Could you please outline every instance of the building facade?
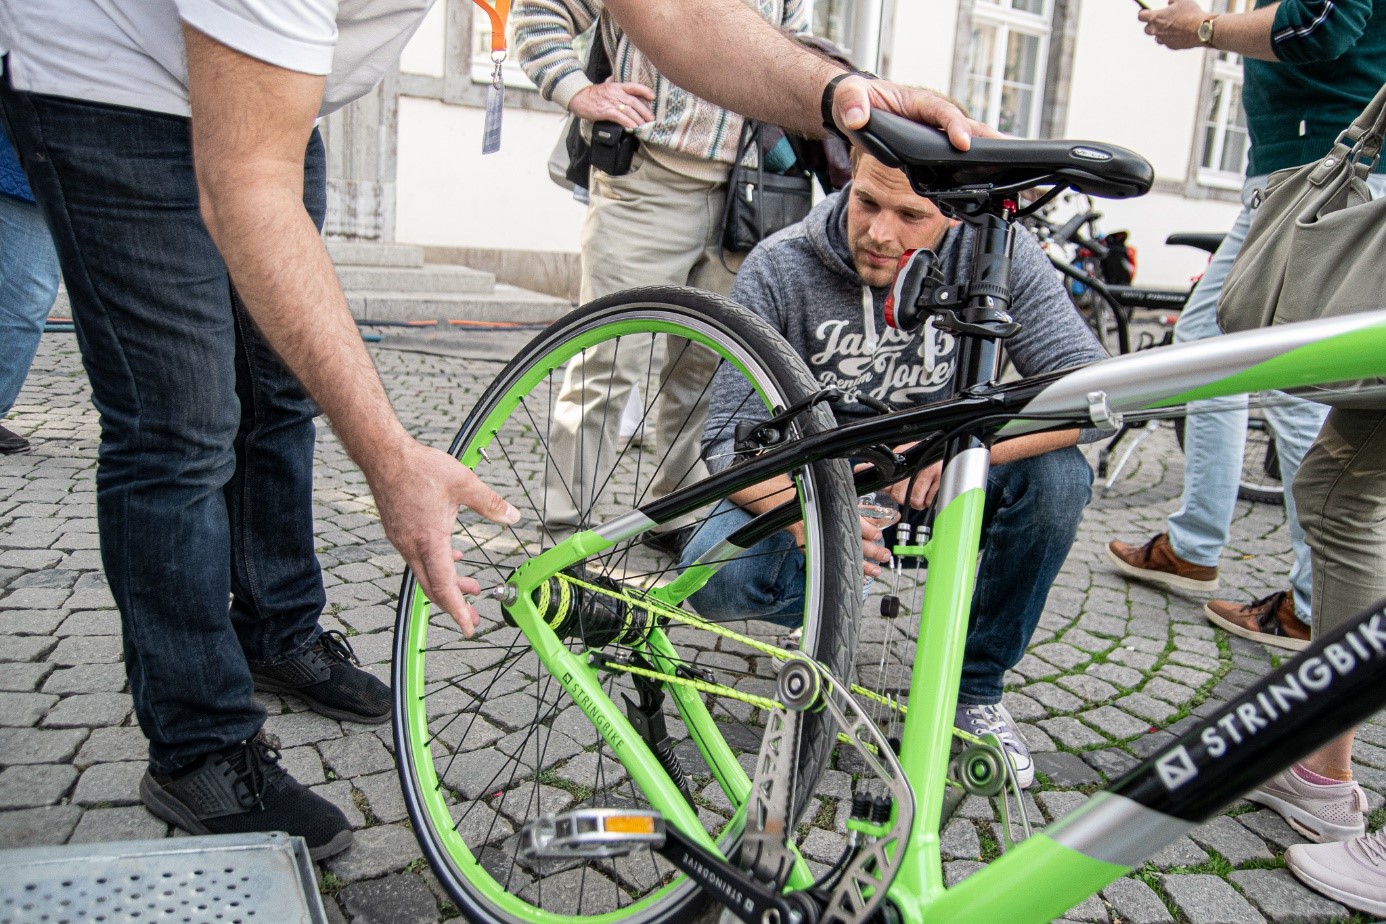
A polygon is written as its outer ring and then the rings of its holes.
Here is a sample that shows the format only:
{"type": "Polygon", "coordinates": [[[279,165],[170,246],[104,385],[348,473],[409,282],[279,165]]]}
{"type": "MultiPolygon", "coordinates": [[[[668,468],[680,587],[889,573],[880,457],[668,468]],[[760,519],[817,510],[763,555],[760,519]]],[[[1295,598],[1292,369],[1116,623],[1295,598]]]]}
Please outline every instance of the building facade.
{"type": "MultiPolygon", "coordinates": [[[[1175,231],[1224,231],[1233,219],[1246,156],[1246,128],[1240,105],[1241,64],[1237,56],[1210,50],[1170,52],[1144,34],[1135,3],[1118,0],[817,0],[814,30],[852,50],[856,61],[898,81],[934,87],[965,103],[976,117],[1016,135],[1092,139],[1124,145],[1148,157],[1157,172],[1156,188],[1144,199],[1099,203],[1105,230],[1128,229],[1139,252],[1138,282],[1179,285],[1199,270],[1207,258],[1189,249],[1164,247],[1165,236],[1175,231]]],[[[489,22],[470,0],[439,0],[402,57],[399,75],[324,126],[333,160],[331,233],[362,238],[416,243],[516,264],[572,259],[585,207],[549,180],[546,165],[562,127],[563,112],[542,99],[512,60],[502,68],[506,86],[503,140],[500,154],[481,155],[484,95],[490,79],[489,22]]]]}

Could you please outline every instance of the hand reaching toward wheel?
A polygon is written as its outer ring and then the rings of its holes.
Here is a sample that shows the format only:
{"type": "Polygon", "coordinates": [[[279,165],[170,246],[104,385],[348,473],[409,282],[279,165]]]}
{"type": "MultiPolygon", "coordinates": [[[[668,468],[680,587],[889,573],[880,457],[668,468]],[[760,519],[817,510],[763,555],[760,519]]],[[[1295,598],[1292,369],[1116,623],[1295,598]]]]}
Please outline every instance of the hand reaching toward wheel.
{"type": "Polygon", "coordinates": [[[367,475],[388,539],[399,550],[430,600],[451,615],[466,636],[471,637],[479,624],[479,615],[463,594],[477,594],[481,588],[475,579],[458,575],[454,565],[463,555],[452,547],[451,540],[459,507],[466,506],[492,522],[511,525],[520,519],[519,511],[453,457],[410,439],[402,451],[394,456],[388,470],[367,475]]]}

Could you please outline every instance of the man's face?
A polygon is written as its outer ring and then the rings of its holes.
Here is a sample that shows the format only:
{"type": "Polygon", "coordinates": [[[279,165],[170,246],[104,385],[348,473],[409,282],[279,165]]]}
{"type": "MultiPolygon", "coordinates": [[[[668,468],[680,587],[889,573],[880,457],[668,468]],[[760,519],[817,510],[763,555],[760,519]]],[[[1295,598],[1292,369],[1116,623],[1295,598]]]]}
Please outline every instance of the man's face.
{"type": "Polygon", "coordinates": [[[847,236],[855,268],[866,284],[875,287],[887,285],[892,281],[900,256],[908,249],[935,249],[951,223],[931,201],[914,193],[902,171],[885,166],[870,156],[862,155],[854,171],[847,211],[847,236]]]}

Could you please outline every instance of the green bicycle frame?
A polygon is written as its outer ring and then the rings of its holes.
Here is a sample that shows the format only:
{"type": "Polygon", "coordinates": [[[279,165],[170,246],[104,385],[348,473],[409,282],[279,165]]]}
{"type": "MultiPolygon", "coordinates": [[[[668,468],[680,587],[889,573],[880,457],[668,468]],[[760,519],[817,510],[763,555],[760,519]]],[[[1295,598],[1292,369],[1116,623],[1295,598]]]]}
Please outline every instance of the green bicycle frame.
{"type": "MultiPolygon", "coordinates": [[[[1102,794],[1068,819],[1038,833],[953,888],[943,887],[938,829],[980,536],[989,454],[978,445],[946,460],[934,533],[924,550],[929,566],[899,759],[918,804],[903,866],[887,895],[907,924],[981,920],[1048,921],[1117,878],[1193,824],[1136,804],[1123,794],[1102,794]],[[1122,827],[1141,836],[1136,846],[1122,839],[1122,827]]],[[[881,441],[877,433],[929,433],[930,422],[968,402],[980,402],[978,435],[1001,437],[1090,423],[1112,427],[1122,414],[1175,405],[1193,399],[1298,387],[1386,374],[1386,310],[1233,335],[1117,357],[1038,381],[1013,383],[930,408],[901,411],[805,439],[793,452],[774,451],[737,469],[749,483],[789,472],[811,458],[850,455],[851,448],[881,441]]],[[[600,688],[594,668],[564,646],[538,615],[528,593],[555,571],[727,494],[728,480],[715,476],[566,540],[518,569],[513,583],[522,593],[512,615],[548,671],[564,685],[655,808],[686,834],[714,849],[691,809],[619,709],[600,688]]],[[[744,806],[750,783],[695,692],[671,689],[695,742],[734,806],[744,806]]],[[[704,564],[657,595],[673,605],[698,585],[704,564]]],[[[645,647],[653,662],[672,664],[676,656],[658,629],[645,647]]],[[[801,862],[789,887],[804,887],[808,873],[801,862]]]]}

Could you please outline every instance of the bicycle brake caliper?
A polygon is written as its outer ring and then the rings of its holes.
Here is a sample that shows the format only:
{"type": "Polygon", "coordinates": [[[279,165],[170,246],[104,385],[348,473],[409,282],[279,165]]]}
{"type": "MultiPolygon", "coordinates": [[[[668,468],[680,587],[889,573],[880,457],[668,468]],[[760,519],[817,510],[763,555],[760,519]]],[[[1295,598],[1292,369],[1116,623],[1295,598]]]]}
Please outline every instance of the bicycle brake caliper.
{"type": "Polygon", "coordinates": [[[737,453],[755,452],[772,447],[784,441],[789,433],[789,425],[796,417],[823,402],[835,403],[841,400],[841,394],[836,388],[824,388],[797,402],[786,409],[777,411],[771,418],[762,422],[745,421],[736,426],[734,447],[737,453]]]}

